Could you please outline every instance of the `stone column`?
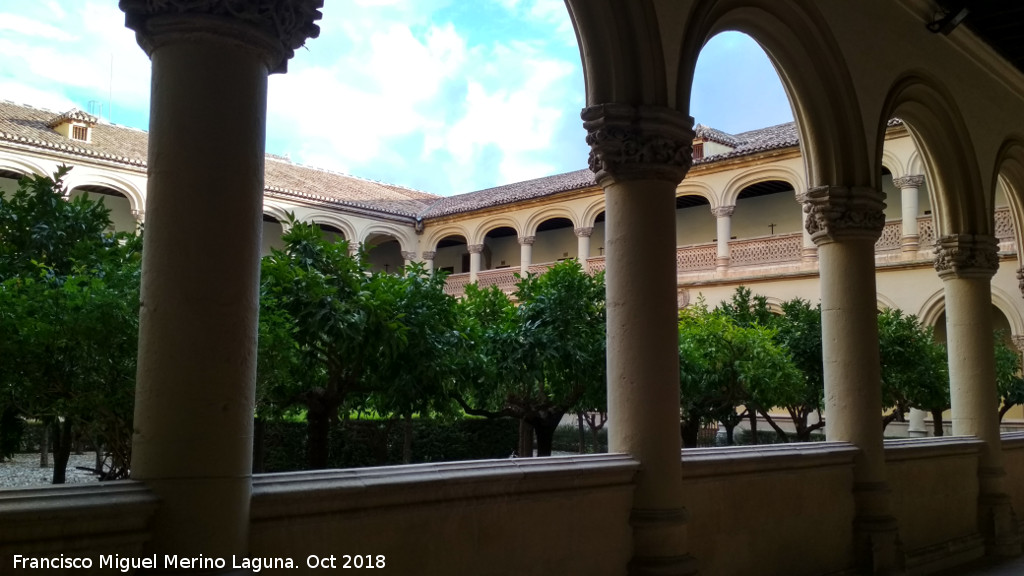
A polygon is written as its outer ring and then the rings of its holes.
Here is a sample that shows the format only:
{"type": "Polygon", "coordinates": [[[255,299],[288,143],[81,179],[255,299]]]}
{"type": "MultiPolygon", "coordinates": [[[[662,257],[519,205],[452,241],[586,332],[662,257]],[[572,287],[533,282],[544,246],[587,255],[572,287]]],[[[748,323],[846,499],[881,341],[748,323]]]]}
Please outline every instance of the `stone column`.
{"type": "Polygon", "coordinates": [[[436,255],[436,251],[423,251],[422,254],[422,259],[428,272],[432,272],[434,269],[434,259],[436,255]]]}
{"type": "Polygon", "coordinates": [[[991,279],[998,269],[998,242],[994,236],[960,234],[943,236],[936,244],[935,267],[944,285],[953,435],[974,435],[986,444],[979,461],[979,527],[991,554],[1012,555],[1020,553],[1020,542],[1011,502],[1004,485],[1004,470],[998,411],[998,393],[996,387],[992,314],[991,279]]]}
{"type": "Polygon", "coordinates": [[[731,238],[731,217],[735,211],[735,206],[722,206],[710,209],[716,218],[717,238],[717,254],[716,265],[718,269],[723,270],[728,267],[730,259],[730,253],[729,242],[731,238]]]}
{"type": "Polygon", "coordinates": [[[529,272],[529,270],[532,263],[532,247],[535,241],[535,236],[523,236],[518,239],[521,249],[521,269],[520,273],[524,278],[529,272]]]}
{"type": "Polygon", "coordinates": [[[578,252],[577,259],[586,271],[587,268],[587,260],[590,256],[590,239],[593,232],[593,227],[581,227],[574,230],[574,231],[578,239],[578,252]]]}
{"type": "Polygon", "coordinates": [[[878,342],[874,247],[884,225],[884,195],[875,189],[823,186],[810,189],[805,195],[806,229],[818,247],[822,317],[823,365],[826,408],[826,439],[851,443],[861,449],[854,466],[855,531],[855,552],[859,570],[869,573],[885,573],[902,568],[903,561],[899,546],[897,523],[890,510],[880,416],[882,412],[880,362],[878,342]]]}
{"type": "Polygon", "coordinates": [[[803,212],[802,247],[801,258],[804,262],[812,262],[817,260],[817,248],[807,228],[807,224],[809,213],[803,207],[806,201],[806,193],[798,193],[795,198],[800,205],[803,212]]]}
{"type": "Polygon", "coordinates": [[[349,241],[348,246],[348,254],[352,257],[356,257],[359,252],[362,243],[355,241],[349,241]]]}
{"type": "Polygon", "coordinates": [[[145,221],[145,210],[141,209],[136,210],[132,210],[131,212],[138,225],[143,225],[145,221]]]}
{"type": "Polygon", "coordinates": [[[152,538],[145,546],[147,554],[218,557],[247,554],[248,542],[260,251],[264,181],[264,141],[268,74],[285,71],[286,62],[308,37],[317,36],[320,0],[225,5],[222,1],[176,1],[120,0],[128,26],[151,59],[152,71],[145,242],[142,271],[139,345],[131,478],[143,481],[161,500],[152,522],[152,538]]]}
{"type": "Polygon", "coordinates": [[[692,118],[668,108],[603,103],[583,109],[582,116],[591,150],[589,164],[606,196],[607,363],[610,452],[626,452],[641,462],[634,493],[630,523],[633,530],[633,558],[627,570],[631,576],[696,574],[696,565],[688,550],[680,455],[679,402],[675,212],[675,190],[691,164],[692,118]]]}
{"type": "Polygon", "coordinates": [[[404,261],[404,266],[409,266],[412,262],[416,260],[417,254],[413,251],[401,251],[401,255],[404,261]]]}
{"type": "Polygon", "coordinates": [[[893,184],[901,190],[902,212],[902,252],[916,252],[919,247],[918,215],[919,203],[918,195],[920,186],[924,183],[924,175],[910,175],[893,179],[893,184]]]}
{"type": "Polygon", "coordinates": [[[470,255],[470,282],[476,282],[481,268],[481,257],[484,246],[484,244],[477,244],[473,245],[468,245],[467,249],[470,255]]]}
{"type": "Polygon", "coordinates": [[[925,418],[928,413],[922,410],[915,408],[911,408],[909,413],[908,434],[909,437],[923,437],[927,436],[927,429],[925,425],[925,418]]]}

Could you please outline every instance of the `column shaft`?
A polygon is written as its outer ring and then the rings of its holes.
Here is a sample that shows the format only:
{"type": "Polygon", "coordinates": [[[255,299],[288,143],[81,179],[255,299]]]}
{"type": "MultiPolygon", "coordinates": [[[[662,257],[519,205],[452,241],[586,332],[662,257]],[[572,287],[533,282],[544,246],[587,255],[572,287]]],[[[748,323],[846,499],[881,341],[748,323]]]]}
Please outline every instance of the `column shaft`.
{"type": "Polygon", "coordinates": [[[478,278],[478,275],[481,269],[481,257],[483,246],[481,243],[478,245],[471,245],[467,247],[470,255],[470,282],[476,282],[478,278]]]}
{"type": "Polygon", "coordinates": [[[717,255],[716,264],[718,268],[724,268],[728,267],[730,256],[730,248],[729,244],[731,237],[731,217],[736,206],[723,206],[713,209],[712,212],[716,218],[717,246],[717,255]]]}
{"type": "Polygon", "coordinates": [[[154,521],[151,552],[225,557],[247,551],[253,415],[267,79],[267,66],[255,53],[229,41],[219,42],[206,38],[164,44],[152,53],[152,88],[146,230],[141,296],[139,357],[134,426],[132,477],[146,482],[163,501],[154,521]]]}
{"type": "Polygon", "coordinates": [[[901,190],[902,220],[902,251],[907,252],[916,252],[919,247],[919,235],[917,218],[919,207],[918,195],[920,186],[924,184],[924,175],[911,175],[893,179],[893,184],[901,190]]]}
{"type": "Polygon", "coordinates": [[[520,237],[519,241],[521,248],[521,257],[520,274],[524,277],[529,273],[530,267],[532,264],[532,246],[535,240],[535,236],[529,236],[527,237],[520,237]]]}

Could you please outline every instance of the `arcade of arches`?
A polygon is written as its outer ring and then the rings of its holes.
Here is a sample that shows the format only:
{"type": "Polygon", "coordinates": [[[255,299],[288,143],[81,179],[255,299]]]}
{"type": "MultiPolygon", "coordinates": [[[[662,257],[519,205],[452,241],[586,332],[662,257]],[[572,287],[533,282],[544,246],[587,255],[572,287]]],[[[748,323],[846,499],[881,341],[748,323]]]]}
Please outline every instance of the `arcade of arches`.
{"type": "MultiPolygon", "coordinates": [[[[81,154],[69,190],[111,197],[116,227],[146,220],[133,480],[113,485],[0,492],[0,563],[23,551],[144,554],[296,557],[354,552],[384,554],[394,573],[782,574],[930,573],[983,556],[1020,555],[1024,483],[1024,434],[1001,433],[995,401],[992,319],[1000,316],[1014,335],[1024,335],[1024,308],[1016,270],[1024,201],[1024,75],[964,26],[942,35],[927,28],[941,7],[932,0],[793,1],[733,0],[565,0],[584,58],[587,98],[582,118],[591,150],[588,170],[509,186],[534,191],[527,201],[480,205],[467,195],[445,198],[383,185],[371,193],[391,203],[376,212],[322,190],[294,190],[289,162],[262,153],[268,74],[285,72],[294,50],[316,35],[321,0],[282,0],[270,8],[224,11],[220,1],[154,2],[121,0],[127,23],[153,62],[150,156],[118,163],[101,154],[81,154]],[[371,260],[386,270],[412,259],[452,271],[452,293],[470,281],[506,285],[514,271],[533,271],[562,258],[577,258],[607,273],[610,454],[277,475],[251,475],[252,407],[259,258],[287,223],[287,212],[370,249],[371,260]],[[740,281],[773,298],[799,296],[822,301],[827,442],[810,445],[680,452],[676,308],[685,293],[721,299],[740,281]],[[950,366],[953,437],[883,440],[876,311],[881,302],[944,323],[950,366]],[[700,46],[723,29],[746,32],[760,43],[776,66],[793,104],[796,124],[731,136],[696,125],[689,115],[690,84],[700,46]]],[[[0,154],[0,188],[16,173],[44,173],[66,157],[47,135],[11,139],[5,126],[0,154]]]]}

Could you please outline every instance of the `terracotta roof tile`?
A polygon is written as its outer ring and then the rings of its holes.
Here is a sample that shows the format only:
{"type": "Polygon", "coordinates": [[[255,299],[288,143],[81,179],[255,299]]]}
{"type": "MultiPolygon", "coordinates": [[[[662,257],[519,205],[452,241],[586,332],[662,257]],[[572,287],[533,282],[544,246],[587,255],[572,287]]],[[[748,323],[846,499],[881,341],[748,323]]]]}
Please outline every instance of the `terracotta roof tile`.
{"type": "Polygon", "coordinates": [[[424,218],[431,218],[482,209],[494,206],[543,197],[561,192],[596,186],[593,174],[588,168],[571,172],[497,187],[443,198],[436,202],[419,215],[424,218]]]}

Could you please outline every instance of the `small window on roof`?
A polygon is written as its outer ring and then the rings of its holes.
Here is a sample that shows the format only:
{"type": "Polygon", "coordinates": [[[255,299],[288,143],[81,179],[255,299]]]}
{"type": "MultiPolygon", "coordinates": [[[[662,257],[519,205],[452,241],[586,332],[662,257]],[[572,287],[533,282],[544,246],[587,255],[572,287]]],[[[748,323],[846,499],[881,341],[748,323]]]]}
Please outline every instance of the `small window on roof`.
{"type": "Polygon", "coordinates": [[[704,158],[704,151],[703,142],[695,142],[693,145],[692,159],[697,160],[704,158]]]}
{"type": "Polygon", "coordinates": [[[73,125],[71,138],[75,140],[84,141],[88,141],[88,127],[83,125],[73,125]]]}

